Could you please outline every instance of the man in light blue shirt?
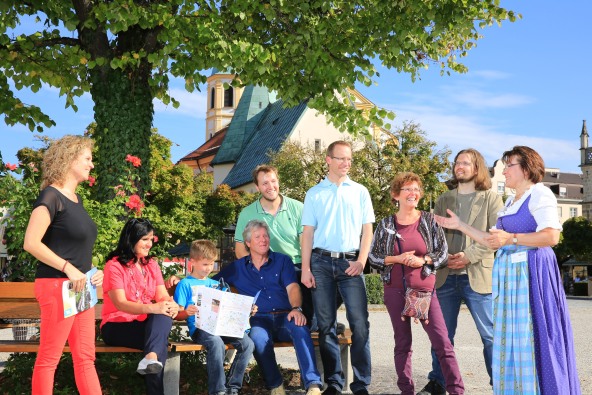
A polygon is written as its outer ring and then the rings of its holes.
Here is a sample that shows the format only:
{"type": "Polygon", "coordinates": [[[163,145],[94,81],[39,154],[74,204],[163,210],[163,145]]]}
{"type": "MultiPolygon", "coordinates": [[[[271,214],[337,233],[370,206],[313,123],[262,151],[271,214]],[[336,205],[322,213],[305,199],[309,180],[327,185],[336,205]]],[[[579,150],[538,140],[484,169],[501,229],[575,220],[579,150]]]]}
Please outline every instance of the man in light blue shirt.
{"type": "Polygon", "coordinates": [[[352,330],[351,362],[354,374],[354,381],[349,385],[354,395],[367,395],[371,379],[371,366],[369,342],[369,328],[367,300],[363,271],[368,255],[373,235],[372,224],[375,220],[371,199],[367,189],[363,186],[351,180],[348,175],[352,162],[352,154],[351,145],[344,141],[334,141],[328,148],[326,158],[328,173],[326,178],[308,191],[305,198],[302,219],[303,231],[301,243],[302,265],[302,283],[313,290],[313,302],[319,328],[320,348],[324,371],[325,382],[329,387],[322,393],[327,395],[340,394],[345,385],[336,330],[336,318],[337,314],[335,304],[326,301],[334,301],[338,291],[345,302],[349,324],[352,330]]]}

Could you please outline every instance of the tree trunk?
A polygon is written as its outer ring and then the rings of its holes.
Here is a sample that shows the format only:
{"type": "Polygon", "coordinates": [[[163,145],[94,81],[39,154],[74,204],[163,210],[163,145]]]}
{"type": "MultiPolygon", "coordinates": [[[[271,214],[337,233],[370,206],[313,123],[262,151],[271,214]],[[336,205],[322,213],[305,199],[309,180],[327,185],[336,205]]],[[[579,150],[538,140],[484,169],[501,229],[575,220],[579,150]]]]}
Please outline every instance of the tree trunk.
{"type": "Polygon", "coordinates": [[[139,168],[140,182],[136,186],[141,197],[150,187],[150,138],[154,111],[151,91],[147,76],[140,72],[129,72],[119,69],[114,70],[108,67],[93,70],[91,93],[94,103],[94,111],[97,128],[94,136],[96,141],[97,149],[95,156],[95,169],[94,173],[100,175],[97,179],[97,192],[99,200],[106,200],[114,196],[113,187],[122,183],[128,176],[129,163],[124,160],[128,154],[139,157],[143,163],[139,168]]]}

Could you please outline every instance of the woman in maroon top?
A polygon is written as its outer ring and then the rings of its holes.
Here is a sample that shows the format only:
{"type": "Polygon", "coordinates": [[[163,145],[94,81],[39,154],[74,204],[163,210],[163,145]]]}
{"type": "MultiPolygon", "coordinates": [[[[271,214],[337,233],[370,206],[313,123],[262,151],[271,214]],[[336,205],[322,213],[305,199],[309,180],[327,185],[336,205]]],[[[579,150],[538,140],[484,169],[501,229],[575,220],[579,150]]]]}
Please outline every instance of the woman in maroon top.
{"type": "MultiPolygon", "coordinates": [[[[35,293],[41,309],[40,342],[32,378],[32,394],[51,394],[53,390],[54,375],[67,339],[72,354],[76,384],[80,394],[101,394],[101,389],[95,367],[95,316],[94,307],[65,319],[62,295],[62,285],[64,281],[72,281],[74,291],[82,290],[86,282],[86,274],[91,268],[93,246],[97,235],[96,225],[85,210],[80,197],[75,191],[79,183],[88,180],[89,172],[93,169],[92,156],[93,140],[80,136],[66,136],[51,144],[43,156],[41,193],[34,205],[24,239],[24,249],[39,260],[35,278],[35,293]]],[[[103,273],[100,269],[90,280],[96,286],[102,285],[103,273]]]]}
{"type": "Polygon", "coordinates": [[[390,316],[394,331],[394,361],[398,378],[397,384],[403,395],[411,395],[415,394],[411,363],[412,343],[411,320],[400,315],[405,305],[405,287],[426,291],[434,291],[431,301],[427,320],[421,322],[439,359],[445,378],[448,394],[464,394],[464,386],[451,342],[449,338],[438,300],[434,290],[435,282],[435,270],[447,260],[447,245],[442,228],[437,225],[432,214],[416,209],[423,194],[421,180],[415,173],[399,173],[391,183],[391,197],[399,208],[396,214],[383,219],[378,225],[374,235],[369,258],[372,265],[382,271],[384,284],[384,301],[390,316]]]}

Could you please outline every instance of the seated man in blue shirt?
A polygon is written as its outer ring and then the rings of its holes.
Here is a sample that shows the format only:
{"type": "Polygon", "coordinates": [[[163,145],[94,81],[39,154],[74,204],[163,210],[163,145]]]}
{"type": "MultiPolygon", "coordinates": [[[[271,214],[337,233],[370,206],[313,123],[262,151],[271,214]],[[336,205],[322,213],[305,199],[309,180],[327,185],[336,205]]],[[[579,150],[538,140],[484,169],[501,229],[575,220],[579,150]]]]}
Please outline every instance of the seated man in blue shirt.
{"type": "Polygon", "coordinates": [[[271,390],[271,395],[285,395],[282,376],[277,366],[273,345],[273,341],[293,341],[301,374],[308,395],[319,395],[322,383],[316,364],[313,342],[301,308],[302,298],[293,263],[287,255],[270,251],[269,244],[268,226],[265,222],[258,220],[250,220],[243,231],[243,239],[249,251],[249,255],[237,260],[223,269],[213,278],[217,280],[222,278],[241,294],[255,297],[259,292],[257,301],[258,311],[251,319],[251,327],[250,336],[255,345],[254,356],[263,373],[267,388],[271,390]]]}

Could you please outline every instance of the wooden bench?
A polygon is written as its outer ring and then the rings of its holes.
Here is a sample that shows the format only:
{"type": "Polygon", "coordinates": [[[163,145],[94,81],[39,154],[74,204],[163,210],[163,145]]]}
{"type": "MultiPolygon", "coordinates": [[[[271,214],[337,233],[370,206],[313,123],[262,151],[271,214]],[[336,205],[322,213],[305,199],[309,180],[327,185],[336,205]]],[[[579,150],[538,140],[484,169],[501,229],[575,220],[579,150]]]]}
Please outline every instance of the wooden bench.
{"type": "MultiPolygon", "coordinates": [[[[40,314],[39,306],[34,294],[34,282],[0,282],[0,329],[15,327],[10,320],[29,319],[40,319],[40,314]]],[[[190,339],[186,341],[171,341],[169,345],[169,352],[164,372],[165,395],[178,395],[181,369],[180,352],[206,351],[202,345],[193,343],[190,339]]],[[[8,353],[31,352],[38,352],[39,346],[38,341],[6,340],[0,340],[0,352],[8,353]]],[[[339,336],[339,341],[341,352],[341,356],[346,383],[352,375],[349,357],[349,351],[351,344],[351,333],[348,328],[344,335],[339,336]]],[[[96,344],[96,353],[138,353],[142,350],[107,345],[99,340],[96,344]]],[[[312,334],[318,368],[322,375],[323,368],[318,349],[318,333],[312,334]]],[[[97,321],[101,320],[102,303],[95,305],[95,317],[97,321]]],[[[292,342],[275,342],[274,347],[293,347],[292,342]]],[[[99,286],[97,294],[100,301],[102,299],[102,290],[99,286]]],[[[70,352],[69,345],[65,345],[64,352],[70,352]]],[[[227,345],[227,349],[232,349],[232,345],[227,345]]]]}

